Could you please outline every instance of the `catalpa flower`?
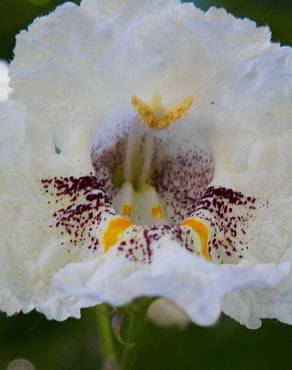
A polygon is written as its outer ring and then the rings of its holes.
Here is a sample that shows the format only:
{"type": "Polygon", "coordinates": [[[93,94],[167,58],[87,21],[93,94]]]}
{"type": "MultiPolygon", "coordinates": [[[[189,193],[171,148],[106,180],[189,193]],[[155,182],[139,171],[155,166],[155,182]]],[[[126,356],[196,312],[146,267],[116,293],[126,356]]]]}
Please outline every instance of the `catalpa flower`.
{"type": "Polygon", "coordinates": [[[292,141],[292,53],[290,48],[271,43],[269,28],[257,28],[253,22],[234,18],[223,10],[211,8],[206,14],[192,5],[173,0],[113,1],[85,0],[79,6],[67,3],[48,16],[35,20],[28,30],[19,34],[10,73],[13,101],[1,104],[1,260],[0,285],[1,309],[9,314],[36,309],[52,319],[63,320],[70,316],[79,317],[81,308],[106,302],[113,306],[123,306],[138,297],[163,298],[173,303],[195,323],[209,325],[215,322],[222,311],[248,327],[257,328],[262,318],[276,318],[283,322],[292,323],[292,279],[289,268],[291,259],[292,141]]]}

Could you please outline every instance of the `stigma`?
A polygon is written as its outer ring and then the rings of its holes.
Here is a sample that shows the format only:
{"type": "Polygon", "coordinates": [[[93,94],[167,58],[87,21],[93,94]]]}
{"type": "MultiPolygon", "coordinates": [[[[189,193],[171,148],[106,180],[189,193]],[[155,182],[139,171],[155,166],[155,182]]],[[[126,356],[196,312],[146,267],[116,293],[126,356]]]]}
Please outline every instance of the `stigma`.
{"type": "Polygon", "coordinates": [[[193,97],[188,97],[179,103],[166,109],[162,104],[160,94],[154,94],[152,98],[151,104],[147,104],[135,95],[131,97],[131,102],[140,119],[148,128],[153,129],[159,130],[166,129],[172,124],[184,117],[187,114],[193,103],[194,99],[193,97]]]}

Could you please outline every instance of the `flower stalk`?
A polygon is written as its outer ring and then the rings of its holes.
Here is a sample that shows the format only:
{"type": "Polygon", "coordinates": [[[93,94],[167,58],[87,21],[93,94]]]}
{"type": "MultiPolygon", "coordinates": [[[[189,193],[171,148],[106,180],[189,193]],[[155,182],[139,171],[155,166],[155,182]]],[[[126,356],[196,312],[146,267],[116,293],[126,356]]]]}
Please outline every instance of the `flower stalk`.
{"type": "Polygon", "coordinates": [[[124,341],[127,343],[123,347],[120,361],[121,365],[121,370],[130,370],[132,369],[140,349],[143,340],[143,336],[146,324],[146,317],[147,311],[152,299],[146,298],[141,298],[136,301],[129,307],[128,312],[125,317],[122,323],[121,333],[124,341]]]}
{"type": "Polygon", "coordinates": [[[103,360],[102,370],[118,370],[117,363],[118,359],[117,358],[117,345],[116,340],[113,334],[111,319],[110,308],[106,304],[102,304],[97,306],[96,313],[96,320],[98,329],[100,344],[100,348],[101,356],[103,360]]]}
{"type": "Polygon", "coordinates": [[[120,328],[114,328],[113,319],[110,308],[104,304],[98,306],[96,313],[100,342],[100,350],[103,361],[102,370],[132,370],[142,344],[144,331],[146,323],[146,316],[149,305],[153,300],[149,298],[142,298],[133,302],[132,304],[119,309],[119,314],[122,318],[120,321],[120,328]]]}

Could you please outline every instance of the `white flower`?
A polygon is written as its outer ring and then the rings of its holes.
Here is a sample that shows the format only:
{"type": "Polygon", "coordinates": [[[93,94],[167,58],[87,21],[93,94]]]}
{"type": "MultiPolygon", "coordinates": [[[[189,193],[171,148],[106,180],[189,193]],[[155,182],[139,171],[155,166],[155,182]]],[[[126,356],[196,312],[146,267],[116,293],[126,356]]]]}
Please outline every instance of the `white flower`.
{"type": "Polygon", "coordinates": [[[80,7],[68,3],[46,17],[40,18],[18,36],[14,60],[10,67],[13,100],[0,106],[1,194],[1,237],[0,308],[10,314],[21,310],[27,312],[34,308],[57,320],[80,315],[80,308],[106,302],[118,307],[140,296],[162,297],[174,303],[196,323],[207,325],[214,323],[222,311],[249,327],[259,327],[261,318],[276,318],[292,325],[292,279],[289,269],[291,254],[292,147],[291,149],[292,49],[270,43],[270,31],[266,28],[258,28],[249,20],[238,20],[222,10],[212,9],[205,14],[191,5],[172,0],[114,1],[84,0],[80,7]]]}

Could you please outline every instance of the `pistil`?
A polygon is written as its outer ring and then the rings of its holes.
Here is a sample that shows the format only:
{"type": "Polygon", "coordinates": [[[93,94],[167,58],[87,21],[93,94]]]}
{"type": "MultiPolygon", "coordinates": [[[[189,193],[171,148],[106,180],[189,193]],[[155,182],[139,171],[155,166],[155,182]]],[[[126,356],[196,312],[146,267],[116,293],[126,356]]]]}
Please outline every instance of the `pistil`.
{"type": "Polygon", "coordinates": [[[125,156],[124,165],[124,178],[126,182],[132,182],[134,176],[133,171],[133,167],[134,159],[138,152],[140,148],[142,138],[142,134],[140,126],[138,120],[135,120],[131,129],[128,136],[125,156]]]}
{"type": "Polygon", "coordinates": [[[143,160],[142,170],[141,171],[138,182],[138,189],[142,189],[143,187],[146,183],[149,178],[151,169],[151,165],[153,157],[154,149],[154,138],[153,133],[149,130],[146,134],[144,145],[143,160]]]}

